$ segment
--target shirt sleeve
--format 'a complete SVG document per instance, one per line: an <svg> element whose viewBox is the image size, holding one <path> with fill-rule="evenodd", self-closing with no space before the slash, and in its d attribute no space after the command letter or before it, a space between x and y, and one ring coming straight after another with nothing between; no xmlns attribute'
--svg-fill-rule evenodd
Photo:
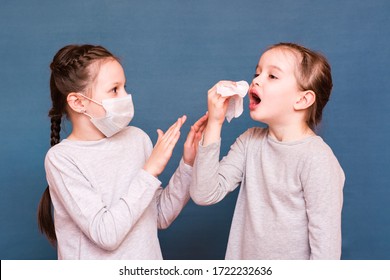
<svg viewBox="0 0 390 280"><path fill-rule="evenodd" d="M302 179L304 195L308 220L309 242L311 251L310 255L310 259L323 259L327 260L334 259L340 259L341 255L341 216L343 200L343 189L345 178L343 171L337 160L329 148L326 152L322 152L311 157L309 164L304 170L302 174Z"/></svg>
<svg viewBox="0 0 390 280"><path fill-rule="evenodd" d="M183 159L181 159L179 166L171 178L168 184L165 188L160 188L157 192L157 201L158 219L157 224L159 229L164 229L170 226L170 225L176 218L189 200L190 196L189 191L192 173L192 167L184 163Z"/></svg>
<svg viewBox="0 0 390 280"><path fill-rule="evenodd" d="M194 168L192 182L190 190L191 196L195 203L202 205L210 205L215 204L222 200L226 195L234 190L241 182L244 174L246 153L246 144L249 132L248 131L239 137L231 147L227 155L219 162L220 152L220 148L221 142L213 143L207 146L199 145L198 152L194 165Z"/></svg>
<svg viewBox="0 0 390 280"><path fill-rule="evenodd" d="M126 194L110 206L104 203L101 196L73 162L69 158L62 154L48 153L45 160L45 166L50 192L61 203L72 219L89 239L93 241L96 245L106 250L115 250L121 243L125 237L145 211L155 196L155 194L161 183L160 181L141 169L131 183Z"/></svg>

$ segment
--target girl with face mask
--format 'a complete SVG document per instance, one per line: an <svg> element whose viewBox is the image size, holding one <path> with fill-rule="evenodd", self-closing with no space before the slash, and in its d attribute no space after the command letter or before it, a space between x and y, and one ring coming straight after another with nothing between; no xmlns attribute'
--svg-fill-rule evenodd
<svg viewBox="0 0 390 280"><path fill-rule="evenodd" d="M49 113L51 120L51 148L45 157L45 167L48 184L38 208L38 221L41 230L57 248L59 259L163 259L157 235L157 229L167 228L178 215L189 199L189 187L194 159L198 143L206 122L207 116L203 116L191 128L184 146L183 157L167 187L163 188L157 177L164 169L180 136L180 129L187 117L182 115L165 133L158 129L158 139L154 149L150 139L141 129L128 125L135 113L131 95L126 92L125 87L126 82L123 69L117 58L101 46L83 45L68 45L57 52L50 66L51 70L50 84L52 107ZM68 137L60 142L61 119L65 115L72 124L72 130ZM52 204L54 208L54 222L52 215Z"/></svg>

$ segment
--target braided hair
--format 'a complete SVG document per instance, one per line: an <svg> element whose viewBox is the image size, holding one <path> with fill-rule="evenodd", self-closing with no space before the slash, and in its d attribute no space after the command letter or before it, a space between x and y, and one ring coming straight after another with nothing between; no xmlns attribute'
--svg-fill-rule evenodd
<svg viewBox="0 0 390 280"><path fill-rule="evenodd" d="M51 128L50 141L51 147L59 143L60 139L61 123L63 116L68 116L67 107L67 97L70 92L84 92L90 84L96 77L98 71L93 71L90 66L95 63L107 59L112 59L119 60L104 47L91 45L69 45L62 48L56 53L50 66L51 73L50 80L50 90L52 103L52 107L49 111L48 115L51 121ZM40 231L45 234L50 242L54 245L57 240L54 225L54 221L52 215L52 203L49 190L49 186L47 186L40 200L38 208L38 223Z"/></svg>

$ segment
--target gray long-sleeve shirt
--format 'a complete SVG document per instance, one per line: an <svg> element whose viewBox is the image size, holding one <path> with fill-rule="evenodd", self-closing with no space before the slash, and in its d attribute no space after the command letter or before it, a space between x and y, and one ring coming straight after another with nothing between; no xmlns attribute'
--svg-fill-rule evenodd
<svg viewBox="0 0 390 280"><path fill-rule="evenodd" d="M219 163L220 143L214 143L204 147L200 145L194 166L193 181L190 191L192 199L200 205L209 205L217 203L237 187L241 185L232 222L226 254L226 259L339 259L341 255L341 215L343 199L343 189L345 177L342 169L329 146L318 136L309 137L299 141L289 142L280 142L268 136L268 129L252 128L241 135L232 146L228 154Z"/></svg>
<svg viewBox="0 0 390 280"><path fill-rule="evenodd" d="M58 259L162 259L157 233L157 228L166 228L175 219L189 199L189 187L192 169L181 160L180 165L172 177L167 187L163 189L159 180L142 169L153 148L149 137L140 129L133 127L128 127L119 133L111 137L96 141L74 141L64 140L50 149L45 157L45 167L54 209L55 226L58 243Z"/></svg>

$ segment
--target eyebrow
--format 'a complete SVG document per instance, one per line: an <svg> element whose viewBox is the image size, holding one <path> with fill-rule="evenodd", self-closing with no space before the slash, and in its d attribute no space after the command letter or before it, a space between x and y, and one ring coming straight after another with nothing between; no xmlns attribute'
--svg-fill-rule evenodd
<svg viewBox="0 0 390 280"><path fill-rule="evenodd" d="M270 65L269 68L275 69L281 72L284 72L281 68L275 65Z"/></svg>
<svg viewBox="0 0 390 280"><path fill-rule="evenodd" d="M275 65L272 65L268 66L268 68L275 69L281 72L284 72L281 68ZM256 71L261 67L258 65L256 65L256 67L255 71Z"/></svg>
<svg viewBox="0 0 390 280"><path fill-rule="evenodd" d="M109 87L118 86L122 84L123 83L117 81L115 82L111 82L107 84L108 86ZM123 84L125 84L124 82Z"/></svg>

